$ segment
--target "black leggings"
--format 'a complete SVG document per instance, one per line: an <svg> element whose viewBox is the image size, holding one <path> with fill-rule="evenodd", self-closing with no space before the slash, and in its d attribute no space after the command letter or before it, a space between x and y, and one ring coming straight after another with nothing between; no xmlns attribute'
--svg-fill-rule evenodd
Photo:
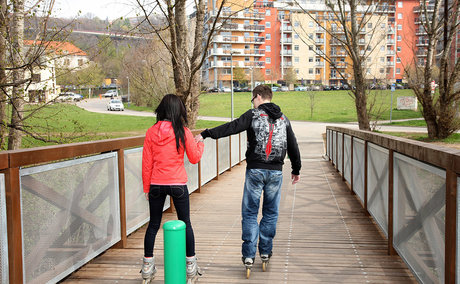
<svg viewBox="0 0 460 284"><path fill-rule="evenodd" d="M188 189L186 185L150 185L149 197L150 221L144 239L144 257L153 257L153 251L156 235L159 229L161 223L162 215L165 199L167 195L171 195L176 210L178 219L182 221L186 224L186 256L195 256L195 245L193 229L190 220L190 210Z"/></svg>

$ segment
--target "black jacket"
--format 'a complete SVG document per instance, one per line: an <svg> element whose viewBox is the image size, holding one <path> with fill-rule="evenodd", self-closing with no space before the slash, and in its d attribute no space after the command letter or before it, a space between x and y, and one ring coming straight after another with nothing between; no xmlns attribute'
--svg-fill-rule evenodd
<svg viewBox="0 0 460 284"><path fill-rule="evenodd" d="M252 109L247 111L237 119L233 121L211 129L207 129L200 134L204 138L210 137L216 139L229 136L247 130L247 139L248 145L246 153L247 169L263 169L282 170L285 156L287 151L292 167L292 174L298 175L301 167L301 158L295 135L294 134L290 122L277 105L273 103L266 103L261 105L256 109Z"/></svg>

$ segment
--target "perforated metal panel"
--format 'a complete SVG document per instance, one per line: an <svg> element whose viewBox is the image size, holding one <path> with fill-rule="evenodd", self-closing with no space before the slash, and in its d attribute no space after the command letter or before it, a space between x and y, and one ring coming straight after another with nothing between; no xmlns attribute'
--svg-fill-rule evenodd
<svg viewBox="0 0 460 284"><path fill-rule="evenodd" d="M23 241L23 255L25 279L27 283L38 283L57 282L99 254L113 245L121 239L117 157L117 153L109 153L96 156L49 164L20 170L22 231Z"/></svg>
<svg viewBox="0 0 460 284"><path fill-rule="evenodd" d="M326 143L327 141L326 146L326 154L329 158L331 157L330 150L331 139L330 130L327 130L326 133Z"/></svg>
<svg viewBox="0 0 460 284"><path fill-rule="evenodd" d="M6 210L5 187L5 181L4 174L0 174L0 283L9 283L8 249L7 228Z"/></svg>
<svg viewBox="0 0 460 284"><path fill-rule="evenodd" d="M184 156L184 164L187 174L188 179L187 184L188 189L189 193L191 193L196 190L198 189L198 183L199 185L198 176L198 164L193 164L189 161L187 156L185 154Z"/></svg>
<svg viewBox="0 0 460 284"><path fill-rule="evenodd" d="M338 133L338 137L337 141L338 147L337 164L337 169L338 167L339 172L343 173L342 164L343 155L342 148L343 140L342 142L343 133Z"/></svg>
<svg viewBox="0 0 460 284"><path fill-rule="evenodd" d="M233 166L239 163L240 155L239 156L240 151L239 147L239 135L237 134L231 136L231 165Z"/></svg>
<svg viewBox="0 0 460 284"><path fill-rule="evenodd" d="M421 283L444 283L445 257L445 175L445 171L395 152L394 159L394 229L393 243L395 248L414 273Z"/></svg>
<svg viewBox="0 0 460 284"><path fill-rule="evenodd" d="M148 202L145 198L143 191L142 176L142 153L143 147L132 149L124 151L124 162L125 184L126 219L127 231L128 235L149 221L149 207Z"/></svg>
<svg viewBox="0 0 460 284"><path fill-rule="evenodd" d="M337 139L337 132L335 131L333 131L332 140L332 158L334 165L337 165L337 153L336 149Z"/></svg>
<svg viewBox="0 0 460 284"><path fill-rule="evenodd" d="M387 237L388 235L388 172L389 150L368 142L368 209L370 213L374 218Z"/></svg>
<svg viewBox="0 0 460 284"><path fill-rule="evenodd" d="M350 183L351 183L351 138L350 136L345 134L344 139L344 176L346 180Z"/></svg>
<svg viewBox="0 0 460 284"><path fill-rule="evenodd" d="M218 154L219 160L218 158L219 168L219 174L222 173L230 168L230 164L229 141L229 137L224 137L226 138L222 138L218 139Z"/></svg>
<svg viewBox="0 0 460 284"><path fill-rule="evenodd" d="M364 146L364 141L357 138L353 138L353 190L357 195L364 204Z"/></svg>
<svg viewBox="0 0 460 284"><path fill-rule="evenodd" d="M201 161L201 185L203 185L211 180L216 177L217 173L217 165L216 144L216 140L212 139L205 139L204 142L204 150Z"/></svg>

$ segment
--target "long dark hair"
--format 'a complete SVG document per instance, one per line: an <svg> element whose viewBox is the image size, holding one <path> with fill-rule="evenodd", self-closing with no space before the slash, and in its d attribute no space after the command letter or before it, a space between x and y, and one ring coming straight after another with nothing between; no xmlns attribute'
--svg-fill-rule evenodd
<svg viewBox="0 0 460 284"><path fill-rule="evenodd" d="M176 144L177 151L179 152L180 146L180 141L185 148L185 135L184 126L188 123L186 110L184 104L179 97L173 94L166 94L163 98L158 106L155 111L157 119L157 122L166 120L171 121L175 136Z"/></svg>

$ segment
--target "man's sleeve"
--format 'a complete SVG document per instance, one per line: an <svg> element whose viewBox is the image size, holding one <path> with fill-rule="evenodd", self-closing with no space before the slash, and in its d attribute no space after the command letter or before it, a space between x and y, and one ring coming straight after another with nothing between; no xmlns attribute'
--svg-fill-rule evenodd
<svg viewBox="0 0 460 284"><path fill-rule="evenodd" d="M291 173L295 175L299 175L300 174L301 164L301 158L299 149L294 132L293 132L290 121L288 121L287 130L287 150L290 161L291 161L292 171Z"/></svg>
<svg viewBox="0 0 460 284"><path fill-rule="evenodd" d="M252 110L248 110L247 112L243 114L238 118L230 122L211 129L207 129L202 132L201 135L204 138L210 137L214 139L225 137L242 132L242 131L246 130L250 127L252 119Z"/></svg>

